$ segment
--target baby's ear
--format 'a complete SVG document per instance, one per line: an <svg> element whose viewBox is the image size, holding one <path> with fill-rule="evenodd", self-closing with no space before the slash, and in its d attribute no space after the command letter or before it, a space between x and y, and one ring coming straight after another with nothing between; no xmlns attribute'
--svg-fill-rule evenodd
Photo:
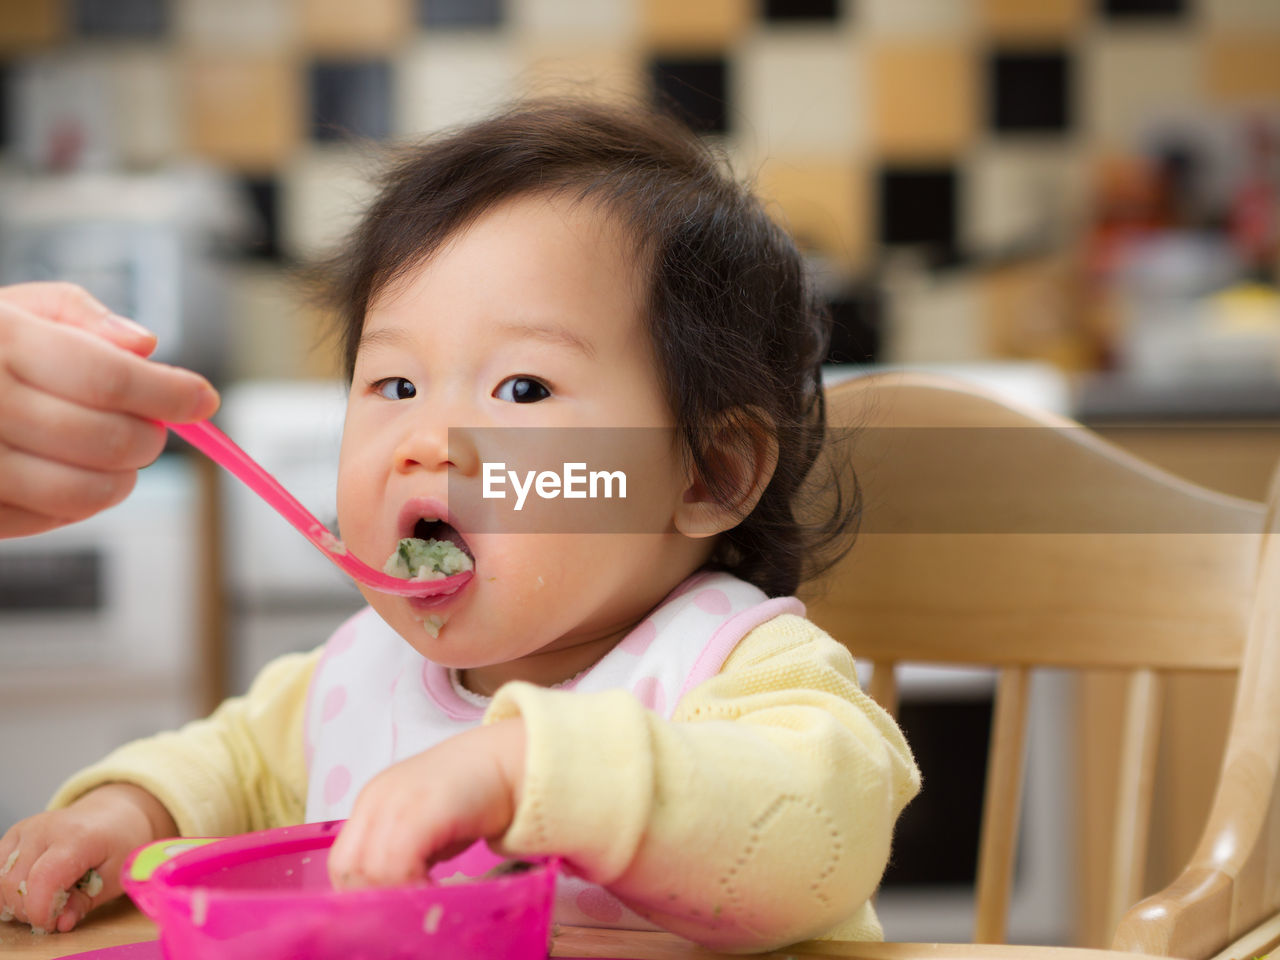
<svg viewBox="0 0 1280 960"><path fill-rule="evenodd" d="M778 445L773 421L762 408L751 406L723 411L714 418L709 434L710 440L702 455L710 476L692 475L673 519L677 530L685 536L697 539L715 535L739 525L754 509L773 475L778 460Z"/></svg>

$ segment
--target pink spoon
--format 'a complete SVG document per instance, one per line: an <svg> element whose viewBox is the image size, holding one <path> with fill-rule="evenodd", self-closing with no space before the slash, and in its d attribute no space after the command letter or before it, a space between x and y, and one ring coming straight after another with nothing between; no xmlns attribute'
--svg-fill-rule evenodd
<svg viewBox="0 0 1280 960"><path fill-rule="evenodd" d="M234 475L269 504L342 570L354 579L378 591L401 596L424 597L453 593L466 584L474 574L465 572L436 580L423 581L398 578L370 566L353 556L341 541L335 536L273 477L209 421L182 424L161 422L166 427Z"/></svg>

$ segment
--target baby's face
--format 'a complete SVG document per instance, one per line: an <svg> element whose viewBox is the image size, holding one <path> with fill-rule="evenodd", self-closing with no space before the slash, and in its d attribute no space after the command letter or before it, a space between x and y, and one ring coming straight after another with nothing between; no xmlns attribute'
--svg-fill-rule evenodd
<svg viewBox="0 0 1280 960"><path fill-rule="evenodd" d="M570 677L602 655L679 581L706 559L710 543L676 534L671 522L689 484L672 438L673 419L662 393L642 314L643 282L630 238L594 205L531 196L508 201L485 214L379 297L367 313L350 393L339 474L338 503L341 534L349 548L364 561L380 566L419 518L441 516L447 507L475 560L475 574L467 586L447 599L423 602L364 591L371 605L419 651L437 662L465 669L468 686L486 693L510 678L550 684ZM560 532L564 525L504 525L516 497L508 481L505 502L480 497L486 463L513 459L522 438L587 436L594 432L627 463L588 464L588 468L625 469L630 498L629 533ZM559 500L560 517L596 506L589 501ZM423 625L429 616L445 620L436 638ZM529 491L527 510L537 509L537 493Z"/></svg>

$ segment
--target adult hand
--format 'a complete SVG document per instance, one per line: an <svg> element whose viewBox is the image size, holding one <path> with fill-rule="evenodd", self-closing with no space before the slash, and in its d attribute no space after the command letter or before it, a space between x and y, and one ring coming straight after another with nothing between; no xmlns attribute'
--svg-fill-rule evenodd
<svg viewBox="0 0 1280 960"><path fill-rule="evenodd" d="M123 500L135 486L137 470L153 461L163 449L166 432L154 420L186 422L208 418L220 402L212 386L197 373L147 360L155 346L155 337L140 326L113 314L81 288L68 283L31 283L0 287L0 538L30 535L83 519Z"/></svg>

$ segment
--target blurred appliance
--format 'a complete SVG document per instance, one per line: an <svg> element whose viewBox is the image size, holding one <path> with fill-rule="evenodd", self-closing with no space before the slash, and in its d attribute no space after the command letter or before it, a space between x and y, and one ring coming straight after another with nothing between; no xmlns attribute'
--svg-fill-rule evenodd
<svg viewBox="0 0 1280 960"><path fill-rule="evenodd" d="M365 604L352 582L273 510L240 483L228 477L222 483L226 522L226 569L232 639L230 685L233 692L243 691L265 663L279 654L319 646L344 619ZM315 515L336 532L336 489L338 458L347 392L339 381L249 381L226 388L217 418L225 432L271 473Z"/></svg>
<svg viewBox="0 0 1280 960"><path fill-rule="evenodd" d="M138 321L158 336L157 359L189 366L215 378L220 372L226 347L224 295L226 288L216 255L219 248L246 229L244 202L220 173L195 167L145 174L90 172L62 175L10 175L0 179L0 284L51 279L80 283L115 312Z"/></svg>
<svg viewBox="0 0 1280 960"><path fill-rule="evenodd" d="M127 740L176 726L195 714L194 680L197 582L197 488L192 468L183 458L169 454L141 472L136 489L124 503L82 522L35 536L0 541L0 717L0 767L9 772L0 782L0 831L16 818L41 809L60 780Z"/></svg>
<svg viewBox="0 0 1280 960"><path fill-rule="evenodd" d="M1123 331L1119 345L1125 376L1136 385L1154 387L1193 387L1219 384L1268 386L1280 380L1280 299L1271 285L1241 282L1244 266L1225 237L1187 232L1168 232L1135 244L1118 274L1118 301L1122 311Z"/></svg>

